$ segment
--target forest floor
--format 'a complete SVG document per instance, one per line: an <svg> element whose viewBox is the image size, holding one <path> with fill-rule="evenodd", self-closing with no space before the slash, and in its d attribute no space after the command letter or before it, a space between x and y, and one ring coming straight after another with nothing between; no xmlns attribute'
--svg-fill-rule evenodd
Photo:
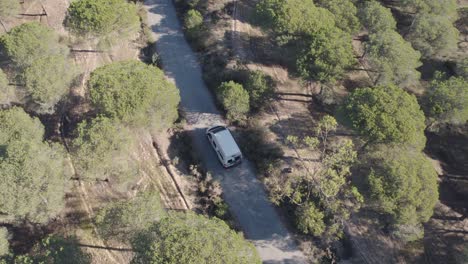
<svg viewBox="0 0 468 264"><path fill-rule="evenodd" d="M15 241L11 243L24 252L46 233L59 233L69 236L77 236L83 249L92 255L93 263L99 264L112 263L129 263L133 254L129 244L113 241L106 241L101 238L97 229L92 220L97 210L101 208L110 202L130 198L136 195L139 190L144 190L151 185L156 187L160 194L164 208L176 210L186 210L191 208L196 194L193 190L193 183L186 177L179 176L176 168L167 161L170 133L166 131L152 134L148 131L143 129L133 129L134 134L138 141L139 149L132 154L133 158L139 163L142 170L142 176L132 187L125 190L119 190L107 182L73 180L73 186L66 196L66 206L62 214L36 236L33 230L19 230L26 242L20 243ZM92 114L91 108L87 99L87 82L91 72L96 68L117 61L132 59L140 59L140 53L145 44L138 40L140 36L135 36L134 40L126 41L121 41L101 52L76 52L72 50L93 50L93 44L89 41L77 40L72 38L62 25L70 0L25 0L22 6L21 15L1 21L0 35L16 26L28 22L36 21L53 28L72 49L71 56L81 73L79 84L72 88L70 98L58 112L50 116L38 116L41 120L45 121L47 140L60 141L66 144L71 140L71 130L81 121ZM62 121L65 115L68 122L65 128ZM73 162L69 154L69 164L73 169ZM191 196L184 195L184 192L193 194Z"/></svg>

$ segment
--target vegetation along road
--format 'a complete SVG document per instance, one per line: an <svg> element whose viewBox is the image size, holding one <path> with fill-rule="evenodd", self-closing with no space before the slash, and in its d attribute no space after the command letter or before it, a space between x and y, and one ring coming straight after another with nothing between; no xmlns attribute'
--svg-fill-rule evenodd
<svg viewBox="0 0 468 264"><path fill-rule="evenodd" d="M201 70L195 55L187 43L185 39L173 5L171 0L146 0L145 4L148 10L148 20L157 41L157 49L161 57L164 71L176 84L180 90L182 107L186 115L188 126L191 130L191 134L196 150L204 164L214 177L220 181L224 191L224 197L237 221L242 228L247 238L254 243L264 263L305 263L305 258L292 239L290 234L281 221L273 206L268 200L266 193L262 184L256 177L252 164L246 160L239 166L225 170L218 162L213 151L210 147L204 134L205 129L211 125L223 123L221 115L217 109L210 93L202 79Z"/></svg>

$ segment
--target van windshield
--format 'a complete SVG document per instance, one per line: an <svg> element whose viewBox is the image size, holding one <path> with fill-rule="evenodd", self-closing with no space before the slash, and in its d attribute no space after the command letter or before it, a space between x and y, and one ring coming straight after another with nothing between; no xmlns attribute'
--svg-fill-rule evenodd
<svg viewBox="0 0 468 264"><path fill-rule="evenodd" d="M219 126L215 128L210 131L214 134L216 134L218 132L225 130L226 130L226 128L221 126Z"/></svg>

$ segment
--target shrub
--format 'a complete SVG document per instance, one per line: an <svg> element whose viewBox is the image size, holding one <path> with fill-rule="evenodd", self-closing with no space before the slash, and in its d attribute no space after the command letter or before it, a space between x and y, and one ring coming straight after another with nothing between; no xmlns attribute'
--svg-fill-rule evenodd
<svg viewBox="0 0 468 264"><path fill-rule="evenodd" d="M229 206L219 197L218 197L213 201L214 205L214 212L215 216L221 219L225 219L226 217L229 213Z"/></svg>
<svg viewBox="0 0 468 264"><path fill-rule="evenodd" d="M325 230L324 213L319 210L312 202L308 202L299 206L296 210L296 223L297 227L302 233L307 234L311 234L315 236L320 236Z"/></svg>
<svg viewBox="0 0 468 264"><path fill-rule="evenodd" d="M186 29L190 31L194 31L200 28L200 27L203 23L203 17L200 12L196 11L198 10L190 9L186 14L184 18L184 26Z"/></svg>
<svg viewBox="0 0 468 264"><path fill-rule="evenodd" d="M246 74L248 74L247 79L245 83L245 88L249 94L250 104L251 109L256 109L256 110L260 109L265 106L268 102L274 95L274 83L272 78L260 71L250 71Z"/></svg>
<svg viewBox="0 0 468 264"><path fill-rule="evenodd" d="M243 88L241 84L236 83L232 81L227 82L223 82L218 88L218 95L219 99L227 112L227 118L230 120L237 121L245 119L246 115L250 111L249 102L249 95L247 91Z"/></svg>

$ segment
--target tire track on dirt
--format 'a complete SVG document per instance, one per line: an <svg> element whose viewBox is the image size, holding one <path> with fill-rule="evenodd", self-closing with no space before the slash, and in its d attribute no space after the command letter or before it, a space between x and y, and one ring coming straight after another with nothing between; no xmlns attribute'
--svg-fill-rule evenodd
<svg viewBox="0 0 468 264"><path fill-rule="evenodd" d="M165 201L165 204L168 209L181 210L190 210L191 206L184 194L181 187L173 174L172 168L169 168L170 164L168 163L171 162L164 157L163 150L159 149L159 145L153 141L152 135L141 135L140 132L140 149L139 151L145 160L146 165L150 171L147 172L143 170L143 174L145 178L156 186L157 186L161 194L161 198ZM160 176L166 179L166 185L160 180L153 176ZM158 175L150 172L155 170L159 170ZM157 166L152 162L152 158L156 160ZM174 190L170 192L169 190Z"/></svg>
<svg viewBox="0 0 468 264"><path fill-rule="evenodd" d="M99 233L96 225L95 225L93 220L94 216L94 212L90 205L88 201L88 195L83 183L81 180L78 180L78 187L80 200L82 201L82 205L85 210L87 214L88 220L93 230L97 244L102 247L110 247L102 238ZM68 146L64 139L62 137L62 143L66 146L67 152L67 157L66 157L69 162L70 167L75 178L80 178L76 170L70 154ZM118 261L110 251L106 249L105 252L108 258L114 263L123 263Z"/></svg>

